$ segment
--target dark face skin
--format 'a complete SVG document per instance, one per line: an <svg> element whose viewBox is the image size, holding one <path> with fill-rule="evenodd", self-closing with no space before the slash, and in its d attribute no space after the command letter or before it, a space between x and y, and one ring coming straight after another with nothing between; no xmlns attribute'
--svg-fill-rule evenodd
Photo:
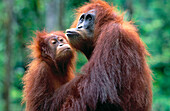
<svg viewBox="0 0 170 111"><path fill-rule="evenodd" d="M42 48L44 54L43 55L47 57L47 56L51 58L53 60L68 60L72 57L73 53L71 48L69 44L68 43L68 42L64 37L55 35L51 35L51 36L45 39L45 42L47 46L45 47L47 48Z"/></svg>
<svg viewBox="0 0 170 111"><path fill-rule="evenodd" d="M78 50L79 50L85 54L88 59L89 59L93 50L93 41L94 37L93 39L94 32L95 16L95 11L93 10L88 11L87 13L83 13L80 17L76 28L67 29L66 32L66 34L68 37L72 46Z"/></svg>

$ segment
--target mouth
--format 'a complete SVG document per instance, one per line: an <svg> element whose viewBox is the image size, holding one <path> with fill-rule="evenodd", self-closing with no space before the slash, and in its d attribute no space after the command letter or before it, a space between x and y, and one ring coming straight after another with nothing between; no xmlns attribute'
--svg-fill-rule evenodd
<svg viewBox="0 0 170 111"><path fill-rule="evenodd" d="M65 44L65 45L57 49L57 54L62 53L64 53L68 51L71 51L71 47L67 44Z"/></svg>
<svg viewBox="0 0 170 111"><path fill-rule="evenodd" d="M66 48L59 49L57 52L55 59L58 61L64 61L62 62L67 61L68 61L72 58L73 54L73 52L72 48L68 47L64 47Z"/></svg>
<svg viewBox="0 0 170 111"><path fill-rule="evenodd" d="M62 52L71 51L71 48L66 48L64 49L63 49L59 52L61 53Z"/></svg>
<svg viewBox="0 0 170 111"><path fill-rule="evenodd" d="M66 36L70 37L68 38L79 36L79 33L71 29L67 29L66 32Z"/></svg>

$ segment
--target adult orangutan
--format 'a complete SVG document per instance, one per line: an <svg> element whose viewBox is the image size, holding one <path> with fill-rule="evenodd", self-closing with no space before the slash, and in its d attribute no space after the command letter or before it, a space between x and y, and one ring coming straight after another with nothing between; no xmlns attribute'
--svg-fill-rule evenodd
<svg viewBox="0 0 170 111"><path fill-rule="evenodd" d="M26 74L23 79L24 83L24 100L26 103L26 111L41 111L46 110L44 106L45 106L49 99L57 88L69 81L75 77L73 72L74 68L74 52L68 43L68 40L64 34L65 33L59 32L55 32L47 33L45 31L41 32L37 32L33 42L29 47L32 51L31 56L33 57L33 61L29 64L29 68Z"/></svg>
<svg viewBox="0 0 170 111"><path fill-rule="evenodd" d="M82 70L83 74L75 78L61 87L57 89L51 100L52 105L50 107L51 110L59 110L82 111L90 110L119 111L151 111L152 97L151 82L152 78L150 74L152 74L147 64L145 59L146 55L149 55L137 32L137 30L131 22L127 22L123 20L123 16L117 14L116 9L105 2L100 0L94 0L90 3L88 3L81 7L77 11L77 18L72 26L77 28L70 29L66 31L66 35L68 36L73 47L83 52L89 60Z"/></svg>

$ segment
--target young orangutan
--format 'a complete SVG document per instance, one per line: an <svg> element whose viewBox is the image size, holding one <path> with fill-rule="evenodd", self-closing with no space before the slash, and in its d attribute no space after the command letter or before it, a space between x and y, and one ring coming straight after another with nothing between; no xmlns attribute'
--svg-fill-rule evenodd
<svg viewBox="0 0 170 111"><path fill-rule="evenodd" d="M47 33L45 31L41 32L37 32L36 34L36 38L33 38L33 42L32 43L29 47L32 51L31 56L33 57L33 61L28 65L29 67L28 72L27 70L26 74L23 79L24 83L24 100L26 103L26 111L42 111L44 110L44 106L48 103L49 99L53 94L55 90L56 89L62 85L69 81L75 77L73 73L74 69L74 63L75 53L74 52L68 43L68 40L65 35L61 32L55 32Z"/></svg>

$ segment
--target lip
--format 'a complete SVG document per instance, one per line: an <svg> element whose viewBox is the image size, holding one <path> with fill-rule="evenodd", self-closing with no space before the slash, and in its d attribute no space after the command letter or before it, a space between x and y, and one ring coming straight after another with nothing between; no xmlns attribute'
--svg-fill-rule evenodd
<svg viewBox="0 0 170 111"><path fill-rule="evenodd" d="M60 52L64 52L72 49L71 48L69 45L65 44L65 45L61 47L57 50L57 54L62 53Z"/></svg>
<svg viewBox="0 0 170 111"><path fill-rule="evenodd" d="M68 51L66 50L71 50L71 48L66 48L64 49L63 49L59 52Z"/></svg>
<svg viewBox="0 0 170 111"><path fill-rule="evenodd" d="M66 32L66 36L71 37L78 36L80 34L78 33L72 29L67 29Z"/></svg>
<svg viewBox="0 0 170 111"><path fill-rule="evenodd" d="M57 54L64 53L68 51L71 51L71 48L64 48L66 49L59 50Z"/></svg>
<svg viewBox="0 0 170 111"><path fill-rule="evenodd" d="M78 34L74 31L66 31L67 34Z"/></svg>
<svg viewBox="0 0 170 111"><path fill-rule="evenodd" d="M66 35L69 37L77 36L80 35L76 32L74 32L72 31L73 32L70 31L65 33L67 34Z"/></svg>

